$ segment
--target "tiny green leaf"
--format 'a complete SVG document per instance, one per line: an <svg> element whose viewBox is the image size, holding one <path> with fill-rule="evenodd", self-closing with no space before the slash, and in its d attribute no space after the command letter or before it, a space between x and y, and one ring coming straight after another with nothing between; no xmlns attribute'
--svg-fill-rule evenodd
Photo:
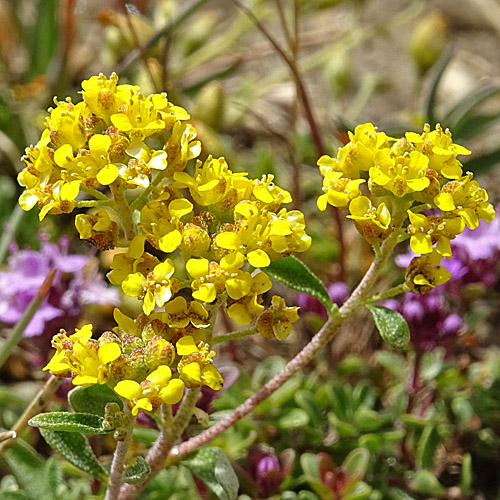
<svg viewBox="0 0 500 500"><path fill-rule="evenodd" d="M84 413L56 412L49 413L42 413L29 420L28 424L34 427L70 432L80 432L86 434L104 434L110 431L103 427L104 419L96 415Z"/></svg>
<svg viewBox="0 0 500 500"><path fill-rule="evenodd" d="M219 500L236 500L239 487L238 479L228 459L222 450L217 447L207 447L200 450L192 460L182 462L193 474L203 481Z"/></svg>
<svg viewBox="0 0 500 500"><path fill-rule="evenodd" d="M425 469L430 469L433 465L435 456L440 439L436 428L434 425L428 424L424 429L418 443L416 457L418 465Z"/></svg>
<svg viewBox="0 0 500 500"><path fill-rule="evenodd" d="M462 496L466 496L470 494L473 478L472 464L471 455L467 453L463 455L462 464L462 471L461 476L460 489Z"/></svg>
<svg viewBox="0 0 500 500"><path fill-rule="evenodd" d="M100 480L104 480L108 475L98 462L87 440L82 434L75 432L63 432L50 429L41 428L40 432L46 441L54 450L60 454L67 460L75 466Z"/></svg>
<svg viewBox="0 0 500 500"><path fill-rule="evenodd" d="M368 450L364 448L357 448L352 450L346 458L343 464L346 469L349 480L350 481L363 479L367 471L369 463L370 458L370 454Z"/></svg>
<svg viewBox="0 0 500 500"><path fill-rule="evenodd" d="M410 484L410 486L415 492L420 493L426 495L436 496L440 497L446 493L446 490L442 484L438 480L433 473L427 470L419 470L415 475L413 479Z"/></svg>
<svg viewBox="0 0 500 500"><path fill-rule="evenodd" d="M151 470L149 465L143 457L138 456L135 462L126 468L123 474L123 482L131 484L139 484L144 482L148 477Z"/></svg>
<svg viewBox="0 0 500 500"><path fill-rule="evenodd" d="M396 311L385 307L368 304L367 307L370 311L373 317L382 339L395 349L404 349L408 344L410 340L410 334L407 322L401 314Z"/></svg>
<svg viewBox="0 0 500 500"><path fill-rule="evenodd" d="M123 404L119 396L110 388L106 385L100 384L96 384L89 387L77 387L71 391L68 396L68 400L72 407L76 412L87 413L98 415L102 417L105 415L105 408L107 403L112 402L117 403L123 410Z"/></svg>
<svg viewBox="0 0 500 500"><path fill-rule="evenodd" d="M324 285L318 277L301 261L294 256L290 256L279 260L273 261L270 266L263 270L273 279L285 285L294 290L308 294L320 301L326 308L329 313L334 313L335 307Z"/></svg>

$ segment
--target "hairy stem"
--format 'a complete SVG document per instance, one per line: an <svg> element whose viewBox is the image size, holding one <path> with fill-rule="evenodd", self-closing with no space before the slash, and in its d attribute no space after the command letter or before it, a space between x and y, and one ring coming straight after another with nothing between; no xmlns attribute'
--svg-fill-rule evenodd
<svg viewBox="0 0 500 500"><path fill-rule="evenodd" d="M122 482L122 477L125 461L132 437L132 433L136 419L131 414L127 404L125 402L124 406L124 410L126 421L126 432L125 439L117 442L117 445L113 457L106 494L104 500L118 500L120 498L120 490Z"/></svg>
<svg viewBox="0 0 500 500"><path fill-rule="evenodd" d="M402 283L384 292L377 294L375 294L369 297L366 302L371 302L369 303L376 302L382 300L387 299L405 292L409 290L407 283Z"/></svg>
<svg viewBox="0 0 500 500"><path fill-rule="evenodd" d="M241 338L255 334L257 331L255 327L247 329L238 331L234 331L223 335L217 336L212 338L211 343L212 345L220 343L239 338Z"/></svg>
<svg viewBox="0 0 500 500"><path fill-rule="evenodd" d="M119 500L134 500L143 489L158 473L164 467L166 459L171 449L187 427L193 413L201 388L189 388L182 401L181 407L179 409L173 420L171 428L167 431L163 429L159 437L150 450L146 459L150 467L151 471L147 480L143 483L134 485L130 484L123 485L119 493Z"/></svg>

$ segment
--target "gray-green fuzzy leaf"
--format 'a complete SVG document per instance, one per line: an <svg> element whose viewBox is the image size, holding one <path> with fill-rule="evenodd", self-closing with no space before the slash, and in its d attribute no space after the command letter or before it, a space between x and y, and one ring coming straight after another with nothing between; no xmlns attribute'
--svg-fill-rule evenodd
<svg viewBox="0 0 500 500"><path fill-rule="evenodd" d="M270 266L263 270L273 279L287 286L292 289L308 294L320 301L326 308L329 313L334 312L335 307L324 285L318 277L301 261L292 255L283 259L273 261Z"/></svg>
<svg viewBox="0 0 500 500"><path fill-rule="evenodd" d="M75 432L64 432L41 428L40 432L50 446L67 460L78 468L84 471L100 480L104 480L107 476L106 472L99 464L87 440L82 434Z"/></svg>
<svg viewBox="0 0 500 500"><path fill-rule="evenodd" d="M219 500L236 500L239 487L238 479L228 459L222 450L217 447L207 447L200 450L194 458L188 461L183 462L195 476L201 479Z"/></svg>
<svg viewBox="0 0 500 500"><path fill-rule="evenodd" d="M69 432L80 432L86 434L104 434L110 431L103 427L104 419L96 415L84 413L56 412L50 412L48 413L42 413L29 420L29 425L40 428Z"/></svg>
<svg viewBox="0 0 500 500"><path fill-rule="evenodd" d="M123 474L123 482L131 484L139 484L144 482L148 477L151 469L149 465L143 457L139 456L133 464L126 468Z"/></svg>
<svg viewBox="0 0 500 500"><path fill-rule="evenodd" d="M105 408L107 403L112 402L119 404L120 408L123 409L123 403L116 393L106 385L100 384L96 384L89 387L77 387L70 392L68 396L68 400L74 410L77 412L94 414L103 417L105 413Z"/></svg>
<svg viewBox="0 0 500 500"><path fill-rule="evenodd" d="M388 343L392 347L396 349L404 349L409 344L410 338L410 334L407 322L401 314L391 309L382 306L378 306L369 304L367 307L370 311L380 334L384 341Z"/></svg>

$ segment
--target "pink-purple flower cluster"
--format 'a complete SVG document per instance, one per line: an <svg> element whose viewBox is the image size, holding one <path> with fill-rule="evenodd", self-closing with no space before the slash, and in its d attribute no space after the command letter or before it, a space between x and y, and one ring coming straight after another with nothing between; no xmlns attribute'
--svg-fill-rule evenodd
<svg viewBox="0 0 500 500"><path fill-rule="evenodd" d="M24 334L27 338L39 336L46 332L52 334L61 328L73 329L75 322L82 313L84 308L88 304L102 305L106 304L119 305L119 295L117 291L108 287L103 276L98 269L98 261L92 256L68 254L69 239L63 236L57 244L49 242L46 234L42 233L39 236L41 243L40 251L29 249L19 250L16 245L11 245L7 269L0 272L0 287L2 291L0 298L0 321L10 326L17 323L36 294L51 269L57 269L50 291L26 328Z"/></svg>

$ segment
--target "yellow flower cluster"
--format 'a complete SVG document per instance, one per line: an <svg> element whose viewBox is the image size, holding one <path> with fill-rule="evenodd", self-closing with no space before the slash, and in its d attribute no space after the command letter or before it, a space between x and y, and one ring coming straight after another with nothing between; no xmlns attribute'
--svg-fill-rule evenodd
<svg viewBox="0 0 500 500"><path fill-rule="evenodd" d="M208 156L204 161L196 160L201 153L201 144L185 110L170 103L164 93L144 96L136 85L119 85L115 73L109 78L101 74L82 82L82 103L55 100L39 143L27 149L23 160L27 164L17 180L25 189L18 202L26 211L38 204L41 220L48 214L69 213L78 208L94 208L88 213L78 213L74 221L80 237L100 249L126 248L115 253L108 278L127 295L141 301L142 313L135 319L115 310L116 328L93 341L90 324L68 336L64 330L53 338L56 353L45 369L58 376L71 376L75 385L107 384L128 401L132 412L153 412L162 404L176 404L182 397L184 388L207 386L219 390L224 382L213 362L214 352L209 348L215 312L222 305L233 320L244 326L256 321L256 330L265 337L286 338L298 317L296 308L288 308L282 298L275 297L267 310L263 304L263 294L272 288L265 271L272 261L309 248L312 239L306 234L303 214L296 210L287 210L284 206L292 201L290 194L276 185L272 174L255 180L244 173L232 173L224 158Z"/></svg>
<svg viewBox="0 0 500 500"><path fill-rule="evenodd" d="M439 123L433 131L427 123L422 134L410 132L398 140L378 131L371 122L356 127L354 133L349 133L350 142L339 150L336 158L324 155L317 161L323 178L323 193L318 200L318 208L324 212L328 204L349 211L348 218L353 219L357 229L371 244L379 245L394 231L404 227L412 249L419 256L414 258L407 271L407 283L410 289L418 293L424 293L450 279L450 273L439 265L442 259L452 257L450 242L467 227L471 229L477 228L480 220L491 221L495 215L494 207L488 202L488 194L473 178L472 173L464 173L457 156L470 154L469 150L453 142L450 130L443 130ZM432 215L420 213L427 209Z"/></svg>

